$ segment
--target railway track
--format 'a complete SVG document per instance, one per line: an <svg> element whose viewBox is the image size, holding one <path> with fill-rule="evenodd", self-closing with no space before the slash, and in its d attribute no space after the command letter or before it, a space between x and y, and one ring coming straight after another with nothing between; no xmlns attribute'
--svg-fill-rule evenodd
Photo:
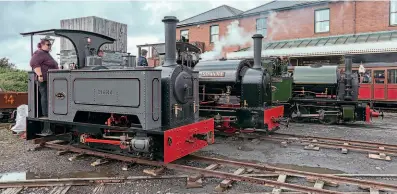
<svg viewBox="0 0 397 194"><path fill-rule="evenodd" d="M121 161L129 163L135 163L157 167L152 172L162 172L158 169L168 169L187 172L187 187L202 183L202 178L209 177L219 178L224 180L216 187L216 191L225 191L235 181L248 183L273 188L273 192L290 191L306 193L347 193L334 190L324 189L324 185L337 186L341 184L354 185L358 188L370 189L372 191L392 191L397 193L397 185L388 184L380 182L364 180L341 176L308 172L276 167L264 164L258 164L232 160L191 155L173 163L165 164L161 162L147 160L138 158L134 158L75 147L54 142L41 143L41 146L65 151L94 156ZM95 180L86 179L48 180L22 182L6 183L0 183L0 188L23 187L56 186L59 184L69 186L100 183L115 183L127 180L126 178L111 178L103 179L99 178ZM314 183L311 187L304 184L292 183L287 183L287 177L293 177L302 178ZM225 172L225 168L234 168L234 173ZM278 177L278 180L272 180L271 177ZM159 174L151 174L160 178Z"/></svg>
<svg viewBox="0 0 397 194"><path fill-rule="evenodd" d="M257 139L276 142L283 144L285 146L289 144L292 144L305 146L305 149L310 150L318 150L321 148L334 149L341 150L342 153L347 154L348 151L355 151L364 153L368 153L370 158L374 159L387 160L391 160L391 156L397 156L397 145L391 144L380 143L364 141L353 140L343 139L312 136L300 135L284 133L275 133L268 136L257 134L241 134L237 137L251 139Z"/></svg>

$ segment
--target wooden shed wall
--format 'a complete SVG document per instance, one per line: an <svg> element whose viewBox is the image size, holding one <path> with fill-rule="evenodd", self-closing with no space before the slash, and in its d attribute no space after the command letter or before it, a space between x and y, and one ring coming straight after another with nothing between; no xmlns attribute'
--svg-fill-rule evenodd
<svg viewBox="0 0 397 194"><path fill-rule="evenodd" d="M105 35L116 39L115 43L111 44L106 44L101 47L101 49L108 51L123 52L127 52L127 25L109 20L93 16L89 17L85 17L61 20L61 28L65 29L82 30L93 32ZM70 50L74 48L68 39L61 38L61 50Z"/></svg>

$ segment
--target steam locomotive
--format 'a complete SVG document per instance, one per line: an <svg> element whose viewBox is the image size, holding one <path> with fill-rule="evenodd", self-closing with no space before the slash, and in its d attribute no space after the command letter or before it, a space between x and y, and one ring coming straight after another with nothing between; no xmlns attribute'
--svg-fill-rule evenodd
<svg viewBox="0 0 397 194"><path fill-rule="evenodd" d="M213 118L203 119L199 118L198 72L182 64L176 64L176 25L178 18L171 16L166 16L163 20L165 27L165 45L166 49L164 65L155 68L129 67L130 62L126 60L125 65L108 67L102 64L101 57L96 55L99 48L105 43L113 43L115 39L102 35L85 31L58 29L21 33L25 36L44 35L60 36L68 39L75 45L78 63L75 69L49 70L48 75L48 100L49 114L47 119L40 116L40 96L38 92L34 72L29 73L28 113L26 135L27 140L35 139L50 140L58 139L67 140L74 146L137 157L142 157L154 160L158 160L168 163L180 158L205 147L214 142L214 122Z"/></svg>
<svg viewBox="0 0 397 194"><path fill-rule="evenodd" d="M252 38L254 39L254 59L232 60L224 60L201 61L195 65L194 70L199 71L200 107L200 117L213 118L215 122L215 128L220 131L228 133L241 132L264 132L268 133L277 130L284 121L283 117L284 113L284 106L272 106L272 98L271 77L267 70L263 68L261 60L262 42L263 36L259 34L255 34Z"/></svg>
<svg viewBox="0 0 397 194"><path fill-rule="evenodd" d="M307 66L295 66L292 73L288 76L286 65L279 61L275 64L282 69L278 75L274 76L272 82L276 89L273 91L273 104L278 105L284 105L286 110L285 115L289 117L295 122L305 122L314 120L324 124L332 124L350 122L363 121L370 122L372 117L377 117L379 114L372 110L367 103L358 101L359 84L358 75L352 73L352 56L345 55L345 72L338 71L338 66L325 66L318 64ZM267 66L269 63L265 63Z"/></svg>

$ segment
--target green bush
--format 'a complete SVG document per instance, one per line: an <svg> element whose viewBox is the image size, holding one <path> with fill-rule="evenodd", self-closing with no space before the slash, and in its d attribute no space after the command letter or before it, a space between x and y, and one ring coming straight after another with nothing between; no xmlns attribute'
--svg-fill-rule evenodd
<svg viewBox="0 0 397 194"><path fill-rule="evenodd" d="M4 91L26 92L27 92L28 86L28 73L27 71L15 69L15 65L11 63L8 63L8 59L4 58L0 59L0 88Z"/></svg>

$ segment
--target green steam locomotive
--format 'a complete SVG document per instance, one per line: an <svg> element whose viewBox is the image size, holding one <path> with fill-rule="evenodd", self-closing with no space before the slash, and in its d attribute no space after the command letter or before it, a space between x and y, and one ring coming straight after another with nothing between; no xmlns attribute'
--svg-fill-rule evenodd
<svg viewBox="0 0 397 194"><path fill-rule="evenodd" d="M352 56L345 56L345 72L338 71L338 66L321 65L301 66L295 66L292 72L288 72L288 61L280 58L266 58L262 60L264 67L270 71L272 76L272 101L273 105L284 105L284 116L288 117L294 122L299 122L318 121L324 124L332 124L361 121L370 122L372 115L372 111L367 103L358 101L358 91L359 86L358 75L352 73Z"/></svg>

